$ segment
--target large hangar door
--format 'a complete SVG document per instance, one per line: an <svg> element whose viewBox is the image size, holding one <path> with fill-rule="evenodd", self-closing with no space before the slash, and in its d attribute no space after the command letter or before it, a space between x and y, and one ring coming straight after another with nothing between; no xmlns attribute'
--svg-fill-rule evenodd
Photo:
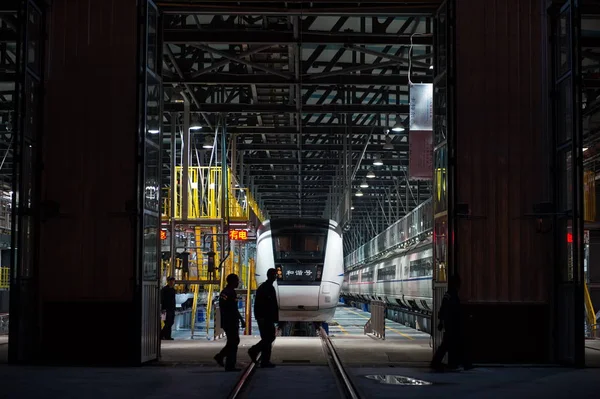
<svg viewBox="0 0 600 399"><path fill-rule="evenodd" d="M448 276L454 272L454 227L453 212L454 206L453 195L453 163L448 160L453 157L454 117L454 66L454 0L447 0L439 8L434 19L434 54L435 58L434 67L433 99L434 103L434 119L433 123L434 139L434 186L433 190L434 240L433 303L434 310L432 318L432 332L434 339L434 350L441 343L442 333L437 330L437 314L447 287Z"/></svg>
<svg viewBox="0 0 600 399"><path fill-rule="evenodd" d="M38 6L36 1L2 1L0 8L7 36L14 35L12 40L3 43L6 51L14 47L16 60L11 67L5 67L4 79L0 77L0 83L11 96L7 104L14 106L11 119L12 123L10 143L4 154L0 173L12 173L12 185L14 193L12 197L11 238L10 303L9 359L11 363L30 361L38 350L39 337L37 331L39 325L38 286L38 267L34 256L39 234L39 225L35 221L35 213L47 211L40 210L39 193L38 155L42 126L42 112L43 58L46 14L44 9ZM8 186L3 186L2 190L8 191ZM5 180L3 184L10 183Z"/></svg>
<svg viewBox="0 0 600 399"><path fill-rule="evenodd" d="M581 112L580 38L580 24L579 1L569 0L550 8L552 54L553 108L553 117L555 160L555 240L557 251L555 272L555 331L557 354L557 360L563 363L583 366L585 362L584 342L583 257L583 164Z"/></svg>
<svg viewBox="0 0 600 399"><path fill-rule="evenodd" d="M141 55L140 60L139 125L139 148L138 157L141 161L138 189L138 206L140 210L138 223L140 227L138 237L139 249L138 294L140 298L141 328L141 361L145 362L157 359L159 352L159 330L160 326L159 307L160 213L160 192L162 128L162 91L161 70L160 15L157 7L151 0L146 0L141 3L140 34Z"/></svg>

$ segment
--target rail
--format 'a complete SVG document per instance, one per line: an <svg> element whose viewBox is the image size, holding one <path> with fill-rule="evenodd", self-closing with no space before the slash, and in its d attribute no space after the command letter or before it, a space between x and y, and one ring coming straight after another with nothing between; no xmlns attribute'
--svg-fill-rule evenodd
<svg viewBox="0 0 600 399"><path fill-rule="evenodd" d="M261 355L259 354L255 363L251 361L249 365L245 367L240 377L236 382L233 388L228 395L226 399L234 399L238 398L243 391L249 384L251 378L256 368L256 365L260 360Z"/></svg>
<svg viewBox="0 0 600 399"><path fill-rule="evenodd" d="M385 334L386 306L385 302L381 301L371 301L370 308L371 318L367 322L364 327L364 333L365 335L370 333L384 340L385 340Z"/></svg>
<svg viewBox="0 0 600 399"><path fill-rule="evenodd" d="M323 328L319 328L319 335L322 341L324 350L328 358L328 362L332 372L336 378L341 395L344 398L360 399L362 397L346 372L340 359L329 337Z"/></svg>

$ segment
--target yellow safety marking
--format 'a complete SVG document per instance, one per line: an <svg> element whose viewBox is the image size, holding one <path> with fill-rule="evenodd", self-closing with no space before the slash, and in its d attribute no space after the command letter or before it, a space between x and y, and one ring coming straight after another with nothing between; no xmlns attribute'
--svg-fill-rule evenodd
<svg viewBox="0 0 600 399"><path fill-rule="evenodd" d="M385 328L397 333L398 334L410 340L414 340L414 338L395 329L387 326ZM350 309L344 309L351 312L359 316L368 320L370 319L370 318L361 314Z"/></svg>
<svg viewBox="0 0 600 399"><path fill-rule="evenodd" d="M343 334L347 335L350 334L346 331L348 330L345 330L343 326L342 327L340 323L339 325L339 322L334 320L337 324L338 322L338 327L339 327Z"/></svg>

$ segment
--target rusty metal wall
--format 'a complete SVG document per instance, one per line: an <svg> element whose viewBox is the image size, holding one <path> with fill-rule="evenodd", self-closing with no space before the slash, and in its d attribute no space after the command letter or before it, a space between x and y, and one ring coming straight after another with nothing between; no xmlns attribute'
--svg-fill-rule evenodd
<svg viewBox="0 0 600 399"><path fill-rule="evenodd" d="M553 270L553 237L547 221L541 228L534 219L526 217L536 203L551 202L549 157L551 152L545 127L546 113L544 71L547 66L543 49L547 39L543 29L545 11L542 0L513 0L499 1L461 0L457 3L456 55L457 77L457 204L469 204L470 217L459 218L457 229L457 264L463 279L462 297L470 303L548 303Z"/></svg>
<svg viewBox="0 0 600 399"><path fill-rule="evenodd" d="M140 341L139 304L135 305L136 222L135 215L137 192L137 61L138 57L137 0L54 0L49 10L44 114L45 118L42 147L41 200L48 210L58 206L58 215L47 213L40 223L39 266L40 301L41 305L40 331L42 346L41 358L55 362L111 364L139 362ZM64 334L65 325L78 328L82 334ZM115 335L114 326L121 326L119 332Z"/></svg>
<svg viewBox="0 0 600 399"><path fill-rule="evenodd" d="M49 14L49 36L47 53L45 122L43 149L42 200L59 203L60 215L41 224L40 267L43 299L132 299L135 244L135 227L125 213L127 202L136 200L136 161L137 33L135 0L91 0L83 1L55 0Z"/></svg>

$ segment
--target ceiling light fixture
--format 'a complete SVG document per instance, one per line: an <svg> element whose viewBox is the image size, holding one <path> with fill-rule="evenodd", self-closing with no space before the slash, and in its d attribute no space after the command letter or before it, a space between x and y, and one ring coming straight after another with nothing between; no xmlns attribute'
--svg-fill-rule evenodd
<svg viewBox="0 0 600 399"><path fill-rule="evenodd" d="M203 148L208 149L212 149L213 147L213 142L210 137L206 137L204 144L203 143Z"/></svg>
<svg viewBox="0 0 600 399"><path fill-rule="evenodd" d="M386 142L383 146L383 149L386 150L393 150L394 148L394 147L391 141L391 137L390 136L386 136Z"/></svg>
<svg viewBox="0 0 600 399"><path fill-rule="evenodd" d="M363 196L363 194L361 190L359 189L355 194L355 196L359 197Z"/></svg>
<svg viewBox="0 0 600 399"><path fill-rule="evenodd" d="M158 129L150 129L149 128L148 133L152 134L156 134L160 133L160 130Z"/></svg>
<svg viewBox="0 0 600 399"><path fill-rule="evenodd" d="M366 176L368 178L374 178L376 177L372 169L373 168L369 168L368 172Z"/></svg>
<svg viewBox="0 0 600 399"><path fill-rule="evenodd" d="M583 153L584 152L588 150L588 147L584 147L583 149Z"/></svg>
<svg viewBox="0 0 600 399"><path fill-rule="evenodd" d="M405 130L400 117L401 116L397 115L396 114L395 123L391 130L395 132L400 132Z"/></svg>
<svg viewBox="0 0 600 399"><path fill-rule="evenodd" d="M382 161L380 156L378 155L376 155L373 161L373 165L378 166L379 166L383 165L383 161Z"/></svg>
<svg viewBox="0 0 600 399"><path fill-rule="evenodd" d="M365 178L361 183L360 186L362 188L368 188L369 186Z"/></svg>

